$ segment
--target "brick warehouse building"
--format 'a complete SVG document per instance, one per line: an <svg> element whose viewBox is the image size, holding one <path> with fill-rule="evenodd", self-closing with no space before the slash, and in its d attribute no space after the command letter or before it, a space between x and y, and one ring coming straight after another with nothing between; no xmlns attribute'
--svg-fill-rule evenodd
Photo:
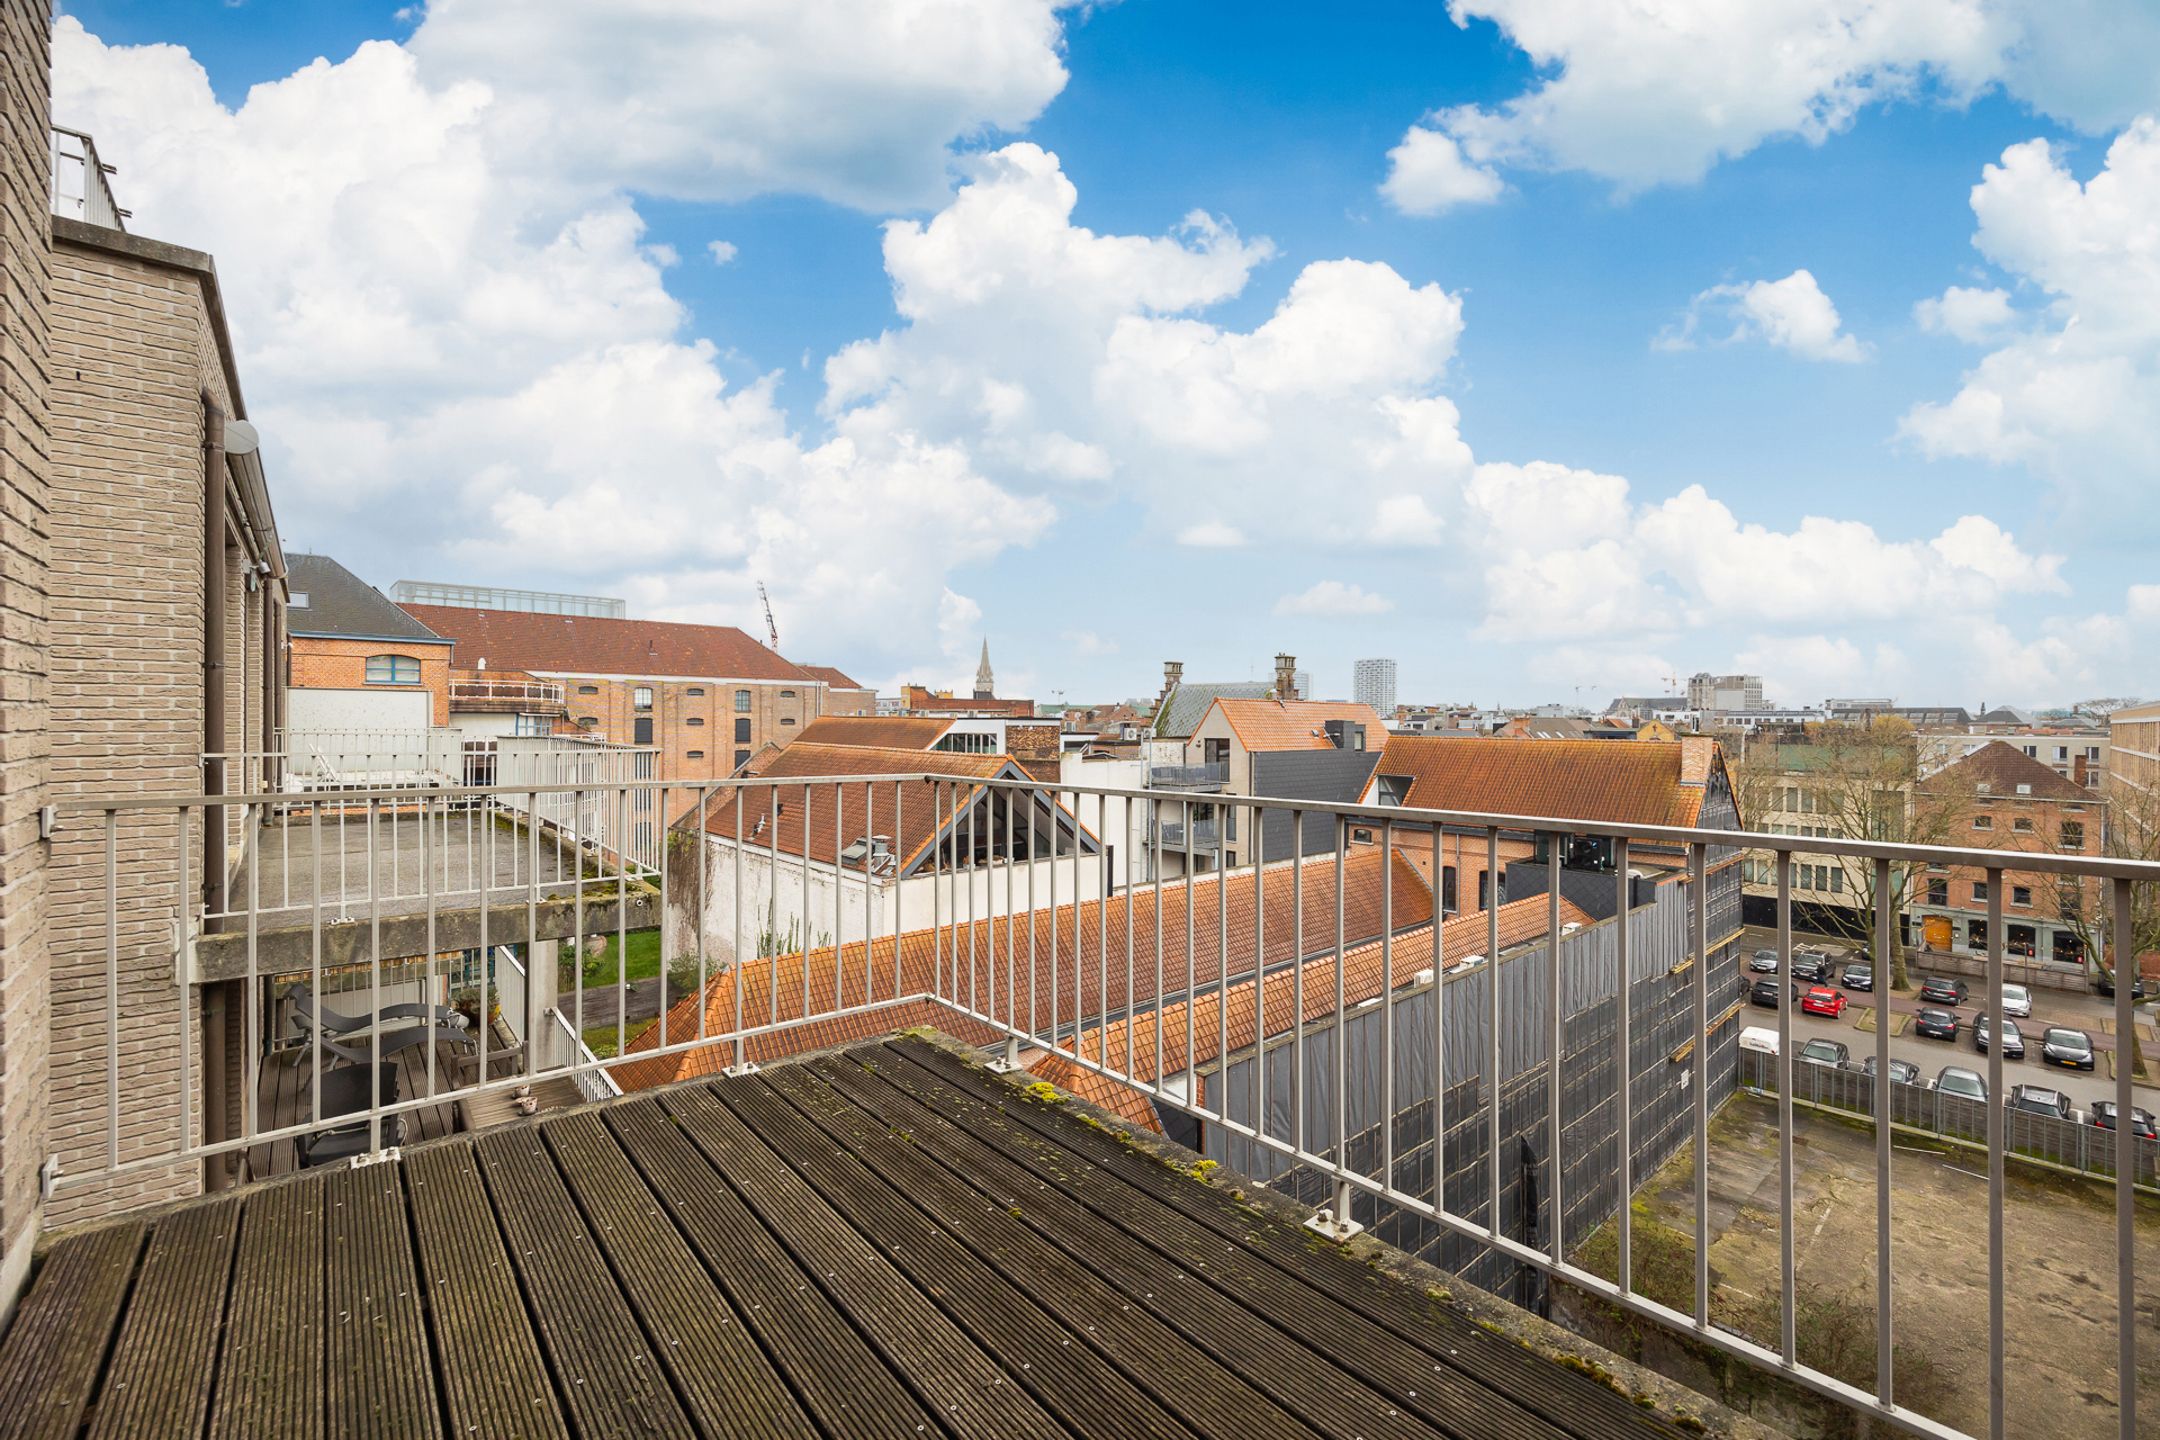
<svg viewBox="0 0 2160 1440"><path fill-rule="evenodd" d="M685 781L725 778L766 744L786 746L827 709L834 683L732 627L413 604L401 607L430 631L454 642L452 663L461 671L517 671L562 685L567 729L591 738L658 749L658 779ZM846 702L859 705L860 688L852 686Z"/></svg>

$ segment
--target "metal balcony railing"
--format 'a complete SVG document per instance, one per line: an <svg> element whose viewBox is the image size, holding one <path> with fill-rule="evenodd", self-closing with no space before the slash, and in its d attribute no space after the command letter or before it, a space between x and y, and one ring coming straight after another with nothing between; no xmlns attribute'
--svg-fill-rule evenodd
<svg viewBox="0 0 2160 1440"><path fill-rule="evenodd" d="M1891 1025L1872 1034L1875 1073L1823 1077L1796 1066L1793 987L1777 984L1775 1055L1745 1052L1738 892L1743 858L1767 859L1776 874L1780 975L1791 971L1794 854L1838 855L1874 874L1873 953L1888 957L1899 939L1894 880L1942 863L1984 871L1991 900L1984 994L2003 983L2005 872L2072 878L2101 891L2108 958L2125 965L2134 887L2160 885L2160 863L1689 828L901 774L861 778L380 788L363 795L353 870L371 882L331 897L310 856L305 902L264 899L259 864L221 913L206 907L199 838L211 814L244 815L246 852L352 820L352 796L286 791L93 801L62 820L104 879L95 949L102 957L102 1118L75 1117L55 1185L63 1193L138 1173L239 1157L343 1129L368 1156L393 1148L407 1116L565 1079L591 1099L724 1064L734 1069L906 1025L933 1023L1016 1064L1051 1062L1194 1128L1209 1157L1319 1202L1316 1228L1339 1237L1365 1225L1414 1226L1459 1272L1576 1291L1904 1432L1946 1438L1965 1431L1899 1401L1896 1249L1900 1129L1957 1130L1985 1181L1986 1308L1969 1330L1988 1405L1974 1433L2006 1434L2007 1173L2037 1142L2005 1113L2001 1048L1984 1057L1991 1105L1921 1102L1892 1076ZM1841 1378L1811 1364L1797 1328L1795 1107L1836 1107L1874 1139L1873 1375ZM411 1084L326 1115L321 1077L401 1039L389 1017L344 1048L319 1028L269 1054L291 986L342 978L345 998L377 1017L395 984L433 1004L454 972L477 1016L517 1008L525 1028L580 1042L521 1046L508 1072L490 1063L493 1025L479 1024L448 1067L408 1068ZM1711 1278L1710 1118L1743 1090L1771 1093L1777 1178L1749 1203L1776 1212L1775 1326L1736 1326ZM2076 1138L2076 1161L2114 1193L2116 1374L2091 1386L2125 1440L2138 1433L2137 1179L2155 1173L2155 1143L2124 1126ZM1164 810L1239 806L1259 854L1269 825L1333 827L1334 848L1270 866L1138 880L1116 867ZM1631 1196L1660 1167L1692 1172L1692 1299L1670 1304L1641 1291ZM189 1099L216 1069L194 1049L213 987L246 1021L237 1120ZM588 864L576 828L531 823L553 803L562 814L679 817L664 846ZM689 999L630 1016L629 938L644 930ZM298 1108L259 1104L265 1063L307 1067ZM867 835L890 838L892 872L873 876L831 861ZM464 819L483 877L457 888L440 863ZM523 965L455 968L457 953L526 946ZM1563 871L1569 836L1609 841L1598 867ZM1586 1264L1578 1248L1603 1226L1617 1237L1611 1274ZM626 1053L600 1059L583 1043L597 1010ZM586 945L605 934L615 966L588 985ZM2135 1098L2129 1066L2115 1066L2106 1091L2127 1116ZM2136 1019L2129 986L2116 987L2112 1033L2127 1037ZM530 956L570 945L568 981ZM383 878L416 875L421 903Z"/></svg>
<svg viewBox="0 0 2160 1440"><path fill-rule="evenodd" d="M91 135L55 125L51 130L51 210L53 214L124 232L124 220L132 213L118 206L107 178L116 168L102 163Z"/></svg>
<svg viewBox="0 0 2160 1440"><path fill-rule="evenodd" d="M530 712L565 708L564 687L558 682L453 678L449 683L448 697L452 710L522 710Z"/></svg>
<svg viewBox="0 0 2160 1440"><path fill-rule="evenodd" d="M1150 766L1147 778L1150 789L1199 792L1218 790L1228 782L1228 762L1217 762L1209 764Z"/></svg>

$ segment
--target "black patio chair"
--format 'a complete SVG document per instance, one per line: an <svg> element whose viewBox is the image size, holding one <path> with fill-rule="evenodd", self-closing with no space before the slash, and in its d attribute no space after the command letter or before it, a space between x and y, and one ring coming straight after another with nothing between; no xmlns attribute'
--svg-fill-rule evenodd
<svg viewBox="0 0 2160 1440"><path fill-rule="evenodd" d="M377 1028L396 1021L417 1020L438 1029L463 1029L467 1023L466 1017L449 1007L410 1003L391 1004L378 1012L350 1015L326 1007L306 984L296 984L285 993L291 1004L297 1033L303 1037L313 1033L334 1037Z"/></svg>
<svg viewBox="0 0 2160 1440"><path fill-rule="evenodd" d="M302 1169L349 1159L369 1152L369 1124L364 1120L356 1124L329 1128L301 1136L296 1143L299 1165ZM326 1118L362 1113L369 1107L369 1066L353 1065L327 1071L321 1076L320 1113ZM396 1064L387 1061L374 1069L376 1103L392 1105L400 1098ZM384 1116L381 1122L381 1141L386 1146L403 1144L404 1131L403 1116Z"/></svg>

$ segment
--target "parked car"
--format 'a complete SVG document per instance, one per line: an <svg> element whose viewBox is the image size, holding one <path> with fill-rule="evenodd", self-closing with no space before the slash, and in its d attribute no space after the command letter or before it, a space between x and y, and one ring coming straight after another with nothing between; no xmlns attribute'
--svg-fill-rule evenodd
<svg viewBox="0 0 2160 1440"><path fill-rule="evenodd" d="M1919 992L1919 999L1934 1004L1954 1007L1963 1005L1967 997L1967 987L1963 981L1952 977L1936 976L1924 979Z"/></svg>
<svg viewBox="0 0 2160 1440"><path fill-rule="evenodd" d="M1816 952L1796 952L1791 971L1792 979L1810 984L1821 984L1827 982L1830 972L1830 964L1828 958Z"/></svg>
<svg viewBox="0 0 2160 1440"><path fill-rule="evenodd" d="M2002 987L2001 1009L2006 1016L2017 1018L2029 1018L2031 1014L2031 999L2029 989L2024 985L2006 983Z"/></svg>
<svg viewBox="0 0 2160 1440"><path fill-rule="evenodd" d="M1933 1088L1940 1092L1985 1102L1988 1097L1986 1081L1977 1072L1961 1067L1945 1067L1938 1075Z"/></svg>
<svg viewBox="0 0 2160 1440"><path fill-rule="evenodd" d="M2021 1084L2013 1087L2006 1102L2009 1109L2060 1119L2071 1119L2072 1108L2068 1096L2052 1088L2029 1084Z"/></svg>
<svg viewBox="0 0 2160 1440"><path fill-rule="evenodd" d="M1820 1038L1809 1040L1798 1053L1797 1058L1804 1062L1835 1067L1841 1067L1849 1062L1849 1049L1844 1043Z"/></svg>
<svg viewBox="0 0 2160 1440"><path fill-rule="evenodd" d="M2021 1059L2025 1056L2022 1036L2014 1020L2005 1017L2002 1021L2002 1052L2005 1059ZM1972 1032L1976 1049L1983 1054L1988 1050L1990 1042L1990 1014L1984 1011L1975 1018Z"/></svg>
<svg viewBox="0 0 2160 1440"><path fill-rule="evenodd" d="M1889 1063L1889 1073L1891 1080L1899 1083L1912 1084L1921 1083L1922 1077L1918 1066L1906 1061L1893 1058ZM1870 1054L1862 1063L1861 1070L1871 1078L1876 1074L1876 1058Z"/></svg>
<svg viewBox="0 0 2160 1440"><path fill-rule="evenodd" d="M1772 949L1759 949L1754 951L1750 961L1750 969L1756 973L1767 974L1776 974L1779 968L1777 952Z"/></svg>
<svg viewBox="0 0 2160 1440"><path fill-rule="evenodd" d="M2113 972L2107 969L2099 969L2096 974L2094 984L2097 993L2105 997L2114 998L2116 991ZM2131 993L2133 999L2143 999L2151 992L2142 976L2134 977Z"/></svg>
<svg viewBox="0 0 2160 1440"><path fill-rule="evenodd" d="M1753 982L1750 992L1750 1003L1767 1008L1776 1009L1779 1004L1780 981L1772 977L1764 977Z"/></svg>
<svg viewBox="0 0 2160 1440"><path fill-rule="evenodd" d="M1823 985L1816 985L1806 991L1800 1000L1803 1012L1835 1018L1841 1017L1847 1005L1847 998L1843 992Z"/></svg>
<svg viewBox="0 0 2160 1440"><path fill-rule="evenodd" d="M1916 1035L1955 1042L1960 1024L1959 1017L1949 1011L1937 1008L1923 1008L1916 1014L1913 1027Z"/></svg>
<svg viewBox="0 0 2160 1440"><path fill-rule="evenodd" d="M2153 1115L2141 1107L2133 1106L2131 1112L2131 1127L2133 1134L2146 1139L2160 1139L2160 1129L2156 1129ZM2089 1122L2093 1127L2111 1130L2115 1128L2117 1108L2114 1101L2095 1101L2091 1108Z"/></svg>
<svg viewBox="0 0 2160 1440"><path fill-rule="evenodd" d="M2043 1034L2042 1062L2091 1072L2095 1067L2095 1059L2090 1036L2084 1031L2068 1027L2049 1027Z"/></svg>
<svg viewBox="0 0 2160 1440"><path fill-rule="evenodd" d="M1840 983L1844 989L1871 992L1874 986L1873 970L1870 965L1854 963L1845 966L1840 977Z"/></svg>

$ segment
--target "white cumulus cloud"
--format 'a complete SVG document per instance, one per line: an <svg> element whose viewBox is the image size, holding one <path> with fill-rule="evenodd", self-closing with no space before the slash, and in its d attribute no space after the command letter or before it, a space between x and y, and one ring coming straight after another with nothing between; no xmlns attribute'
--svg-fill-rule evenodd
<svg viewBox="0 0 2160 1440"><path fill-rule="evenodd" d="M1380 191L1397 209L1413 215L1432 215L1458 205L1491 203L1503 193L1505 184L1494 169L1467 161L1457 140L1440 130L1419 124L1410 128L1402 140L1388 155L1389 171Z"/></svg>
<svg viewBox="0 0 2160 1440"><path fill-rule="evenodd" d="M1718 285L1696 295L1681 322L1662 333L1655 342L1660 349L1691 349L1704 322L1719 324L1727 332L1713 339L1722 344L1755 339L1808 360L1856 363L1868 357L1868 347L1844 330L1839 314L1810 271L1802 268L1779 280Z"/></svg>
<svg viewBox="0 0 2160 1440"><path fill-rule="evenodd" d="M1384 614L1394 608L1394 602L1381 595L1367 591L1359 585L1330 579L1317 582L1304 591L1279 598L1274 608L1277 615L1328 618L1350 618Z"/></svg>

